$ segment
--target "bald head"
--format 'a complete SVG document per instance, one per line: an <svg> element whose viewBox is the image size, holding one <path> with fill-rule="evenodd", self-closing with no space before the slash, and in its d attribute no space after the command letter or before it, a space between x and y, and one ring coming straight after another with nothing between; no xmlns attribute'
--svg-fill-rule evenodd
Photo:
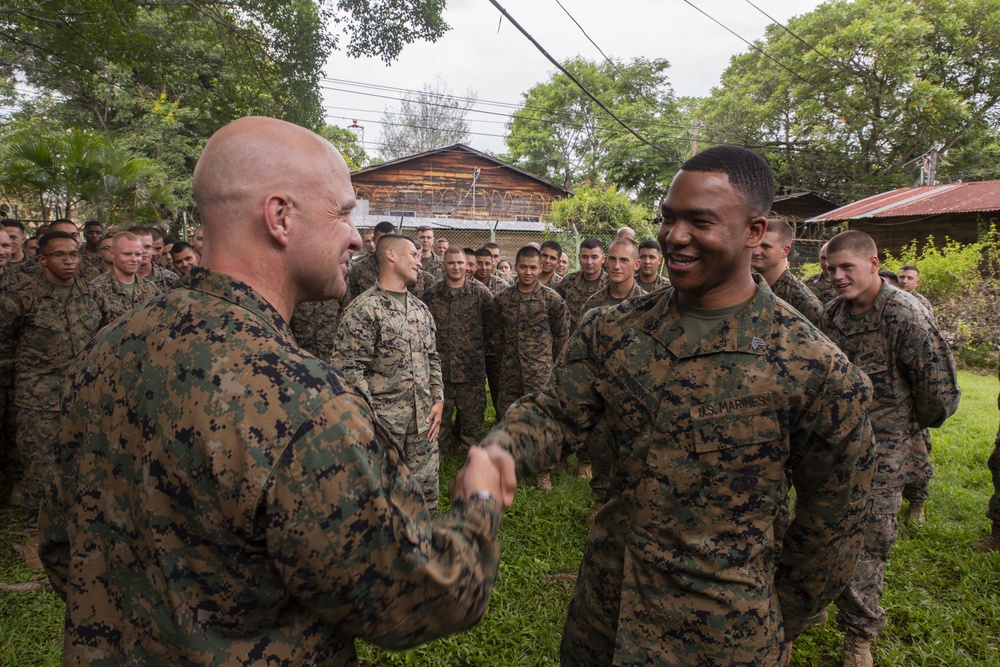
<svg viewBox="0 0 1000 667"><path fill-rule="evenodd" d="M239 279L262 292L284 316L299 302L340 298L345 288L343 277L352 252L361 247L361 240L350 218L355 199L347 166L339 153L327 140L306 129L281 120L261 117L240 118L219 129L207 142L193 174L193 190L202 221L204 242L201 266Z"/></svg>

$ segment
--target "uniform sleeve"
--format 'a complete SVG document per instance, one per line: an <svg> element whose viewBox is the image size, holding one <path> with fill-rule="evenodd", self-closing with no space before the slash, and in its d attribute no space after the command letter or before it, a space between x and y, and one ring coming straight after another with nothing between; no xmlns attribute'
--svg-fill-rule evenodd
<svg viewBox="0 0 1000 667"><path fill-rule="evenodd" d="M903 372L910 381L914 417L922 428L937 428L957 410L961 395L958 385L955 363L951 350L928 315L922 314L910 321L905 329L906 338L898 343L896 349L900 351L898 358Z"/></svg>
<svg viewBox="0 0 1000 667"><path fill-rule="evenodd" d="M310 420L311 429L288 446L274 472L266 503L268 553L290 594L347 636L355 636L394 650L410 647L474 626L485 612L497 572L499 547L496 536L501 516L498 505L490 500L456 501L450 511L431 519L420 490L395 447L381 431L374 430L372 412L358 396L346 393L325 404Z"/></svg>
<svg viewBox="0 0 1000 667"><path fill-rule="evenodd" d="M483 446L496 443L511 452L517 462L519 475L534 475L539 469L558 460L564 438L575 429L590 430L604 410L603 398L594 390L597 374L595 340L597 327L594 318L584 322L573 332L553 369L543 390L521 398L508 409L503 418L489 433L484 440Z"/></svg>
<svg viewBox="0 0 1000 667"><path fill-rule="evenodd" d="M788 464L796 494L794 518L784 536L782 553L775 580L784 620L785 639L790 642L814 622L815 618L835 599L850 581L863 543L863 524L869 509L877 459L873 432L868 416L872 395L871 384L863 373L840 356L822 389L818 391L796 430L791 435L791 453Z"/></svg>
<svg viewBox="0 0 1000 667"><path fill-rule="evenodd" d="M565 345L570 333L570 318L567 305L564 299L560 298L552 301L549 307L549 315L553 345L553 359L558 359Z"/></svg>
<svg viewBox="0 0 1000 667"><path fill-rule="evenodd" d="M443 381L441 363L436 341L436 326L433 318L428 309L427 316L429 326L430 344L428 350L428 361L430 373L429 384L429 391L432 402L444 402L443 389Z"/></svg>
<svg viewBox="0 0 1000 667"><path fill-rule="evenodd" d="M365 309L357 307L348 307L340 324L331 356L330 364L340 369L345 378L366 396L371 397L371 392L364 373L370 368L374 355L378 332L375 321Z"/></svg>
<svg viewBox="0 0 1000 667"><path fill-rule="evenodd" d="M22 304L19 299L9 293L0 297L0 368L12 374L16 356L17 336L24 324ZM10 377L5 385L0 386L12 386L12 377Z"/></svg>

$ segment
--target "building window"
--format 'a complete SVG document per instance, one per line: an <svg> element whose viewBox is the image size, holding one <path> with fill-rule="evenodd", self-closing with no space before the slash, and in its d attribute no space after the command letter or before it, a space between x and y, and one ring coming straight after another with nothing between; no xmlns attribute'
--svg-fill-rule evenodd
<svg viewBox="0 0 1000 667"><path fill-rule="evenodd" d="M393 217L415 217L415 211L409 211L391 210L388 212L388 216Z"/></svg>
<svg viewBox="0 0 1000 667"><path fill-rule="evenodd" d="M540 222L540 216L522 215L517 215L514 219L518 222Z"/></svg>

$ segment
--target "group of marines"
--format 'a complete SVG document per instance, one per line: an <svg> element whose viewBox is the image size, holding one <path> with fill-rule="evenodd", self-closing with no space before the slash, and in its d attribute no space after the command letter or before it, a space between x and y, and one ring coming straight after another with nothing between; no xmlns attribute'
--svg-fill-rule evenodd
<svg viewBox="0 0 1000 667"><path fill-rule="evenodd" d="M81 353L87 337L65 331L74 361L63 384L62 418L53 434L51 479L41 511L39 554L55 589L67 602L65 660L232 662L354 663L354 636L399 649L470 627L482 616L497 573L499 519L513 502L518 475L535 475L539 488L568 452L577 452L578 473L591 477L597 503L565 625L559 657L564 665L787 665L795 638L824 619L832 601L845 632L844 665L872 665L870 643L886 625L881 600L885 562L896 535L905 486L931 477L927 429L940 426L957 408L960 397L953 358L926 306L882 279L876 244L860 231L841 232L824 246L824 276L837 293L818 308L787 268L788 228L769 219L774 189L772 171L758 155L733 145L710 148L685 161L663 200L657 241L640 243L624 228L606 249L590 238L580 244L580 271L557 278L562 249L550 242L517 250L512 285L496 275L493 249L449 249L435 259L433 232L399 236L391 224L375 225L367 256L351 259L363 244L349 217L355 201L344 161L324 139L282 121L247 117L224 127L209 141L195 171L194 190L205 227L204 261L179 287L149 301L105 330ZM467 457L450 488L450 510L438 513L438 439ZM59 236L39 240L44 279L59 275L50 262L71 262L76 241ZM105 323L104 296L71 283L101 314L76 318ZM482 436L487 381L497 410L497 426ZM670 285L644 269L643 251L652 267L666 261ZM45 298L65 299L56 281Z"/></svg>

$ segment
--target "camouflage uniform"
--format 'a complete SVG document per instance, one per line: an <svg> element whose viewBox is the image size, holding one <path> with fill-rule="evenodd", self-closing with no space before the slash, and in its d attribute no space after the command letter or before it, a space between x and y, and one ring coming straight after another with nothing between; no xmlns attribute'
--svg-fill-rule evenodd
<svg viewBox="0 0 1000 667"><path fill-rule="evenodd" d="M100 252L90 252L84 245L80 251L81 255L80 262L80 267L87 267L98 275L103 274L105 271L102 257Z"/></svg>
<svg viewBox="0 0 1000 667"><path fill-rule="evenodd" d="M501 366L498 350L498 345L492 345L486 348L485 359L485 366L491 401L495 409L498 402ZM501 292L512 285L500 275L495 273L490 275L486 283L476 280L487 287L495 298Z"/></svg>
<svg viewBox="0 0 1000 667"><path fill-rule="evenodd" d="M922 429L940 426L957 408L960 396L952 353L925 311L913 300L884 281L872 308L859 318L852 316L849 306L839 297L826 304L823 315L823 330L871 380L874 388L874 400L870 414L878 449L878 470L875 478L873 508L865 527L865 546L849 586L837 600L838 620L856 635L869 638L878 636L885 627L885 611L879 607L886 559L897 535L897 514L901 508L903 487L906 483L929 479L933 473Z"/></svg>
<svg viewBox="0 0 1000 667"><path fill-rule="evenodd" d="M585 460L592 464L592 476L590 480L591 491L597 505L602 505L606 500L607 490L613 475L613 457L611 453L611 444L608 419L602 416L584 436L584 446L587 453ZM626 299L642 296L648 293L635 281L632 289L626 298L621 299L611 296L610 285L603 290L592 295L587 301L584 308L584 315L581 319L581 324L597 316L600 309L620 304Z"/></svg>
<svg viewBox="0 0 1000 667"><path fill-rule="evenodd" d="M439 489L438 475L439 463L437 443L427 441L429 425L424 422L433 405L444 400L440 360L436 348L434 322L428 309L419 299L407 293L405 310L394 297L376 285L360 295L344 309L330 364L339 368L347 379L369 398L377 415L402 446L404 458L414 477L421 485L428 506L432 513L436 512Z"/></svg>
<svg viewBox="0 0 1000 667"><path fill-rule="evenodd" d="M796 309L817 327L821 326L823 306L818 297L787 268L774 284L769 286L775 295L782 299Z"/></svg>
<svg viewBox="0 0 1000 667"><path fill-rule="evenodd" d="M59 399L70 364L100 328L110 320L110 307L105 297L78 279L69 289L69 296L62 295L61 289L44 278L25 277L0 298L0 339L5 357L14 359L14 393L16 441L23 467L22 509L25 515L25 526L31 533L36 529L39 506L47 484L52 477L54 456L58 440Z"/></svg>
<svg viewBox="0 0 1000 667"><path fill-rule="evenodd" d="M344 307L364 292L377 284L378 276L377 255L371 255L361 259L351 267L347 275L347 292L345 296ZM431 274L423 270L419 270L417 283L407 288L409 292L418 298L436 282Z"/></svg>
<svg viewBox="0 0 1000 667"><path fill-rule="evenodd" d="M428 287L433 286L436 282L444 280L444 269L442 260L432 253L430 257L421 257L422 270L430 274L432 280ZM423 294L422 291L417 294Z"/></svg>
<svg viewBox="0 0 1000 667"><path fill-rule="evenodd" d="M585 304L592 295L606 288L609 282L607 274L602 271L598 280L590 286L584 278L581 270L566 275L558 285L554 288L565 301L570 317L570 332L574 330L585 310Z"/></svg>
<svg viewBox="0 0 1000 667"><path fill-rule="evenodd" d="M784 640L791 641L815 621L850 578L862 540L861 525L868 506L876 455L867 411L872 391L870 383L846 357L798 313L777 299L762 280L753 300L699 341L686 338L673 289L633 299L589 317L571 336L543 392L517 402L485 440L509 448L526 474L553 458L567 429L590 429L603 413L609 420L616 467L604 508L598 513L588 539L564 631L561 651L562 665L693 665L774 667ZM779 559L774 558L772 529L777 506L786 501L790 482L797 488L797 511Z"/></svg>
<svg viewBox="0 0 1000 667"><path fill-rule="evenodd" d="M930 316L932 321L936 324L936 320L934 316L934 312L933 307L930 302L925 296L917 292L913 292L909 294L911 294L927 311Z"/></svg>
<svg viewBox="0 0 1000 667"><path fill-rule="evenodd" d="M154 264L150 272L145 278L155 284L161 292L166 292L176 287L180 281L180 276L176 273Z"/></svg>
<svg viewBox="0 0 1000 667"><path fill-rule="evenodd" d="M645 283L639 279L638 273L635 278L639 286L648 293L665 288L670 287L670 280L661 274L657 274L656 279L649 283Z"/></svg>
<svg viewBox="0 0 1000 667"><path fill-rule="evenodd" d="M302 349L317 357L326 361L331 358L337 335L345 300L332 299L324 301L299 303L294 309L290 324L290 328L297 342Z"/></svg>
<svg viewBox="0 0 1000 667"><path fill-rule="evenodd" d="M109 322L117 319L137 306L161 293L160 289L148 279L135 274L134 289L130 295L125 285L121 283L113 270L104 273L90 283L94 290L104 295L109 302L110 312Z"/></svg>
<svg viewBox="0 0 1000 667"><path fill-rule="evenodd" d="M183 288L166 293L104 331L74 367L64 408L58 480L42 511L42 558L55 591L66 601L64 664L165 665L356 665L355 636L395 649L409 647L473 625L484 612L497 571L499 510L492 500L457 501L447 515L432 520L396 445L376 421L368 403L328 363L300 351L280 314L249 286L227 276L195 266Z"/></svg>
<svg viewBox="0 0 1000 667"><path fill-rule="evenodd" d="M542 389L569 333L569 317L565 302L554 290L537 284L529 294L521 293L516 285L503 291L495 297L497 335L496 344L501 365L496 410L498 420L515 400L522 396Z"/></svg>
<svg viewBox="0 0 1000 667"><path fill-rule="evenodd" d="M81 252L81 259L79 263L75 277L83 283L89 283L96 279L103 273L103 269L89 265L84 264ZM40 263L34 262L31 263L23 262L19 271L19 279L38 280L43 279L43 268Z"/></svg>
<svg viewBox="0 0 1000 667"><path fill-rule="evenodd" d="M548 281L543 283L539 277L538 283L550 288L555 289L558 284L564 279L554 272Z"/></svg>
<svg viewBox="0 0 1000 667"><path fill-rule="evenodd" d="M485 350L492 348L492 337L495 331L492 293L477 280L466 280L462 287L454 290L443 280L424 293L423 298L434 320L436 328L436 345L439 357L444 390L444 407L439 440L441 449L445 451L460 441L463 449L476 445L483 436L483 423L486 404L485 389ZM457 418L453 428L452 415L457 407Z"/></svg>
<svg viewBox="0 0 1000 667"><path fill-rule="evenodd" d="M833 287L831 283L822 273L818 273L806 278L803 283L807 287L816 295L820 302L824 305L834 298L838 296L838 292Z"/></svg>
<svg viewBox="0 0 1000 667"><path fill-rule="evenodd" d="M0 360L0 489L7 480L16 480L21 478L21 464L17 449L15 434L15 411L13 402L14 350L12 346L7 345L8 352ZM19 274L0 268L0 295L5 294L13 283L19 278ZM4 496L0 498L0 506L6 503L7 498Z"/></svg>

